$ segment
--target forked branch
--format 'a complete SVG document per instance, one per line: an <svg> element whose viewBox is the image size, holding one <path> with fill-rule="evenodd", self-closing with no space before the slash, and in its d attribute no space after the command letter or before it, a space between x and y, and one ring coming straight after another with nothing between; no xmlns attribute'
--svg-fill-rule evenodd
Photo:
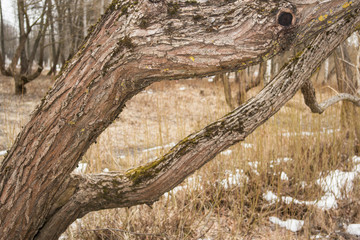
<svg viewBox="0 0 360 240"><path fill-rule="evenodd" d="M336 95L321 103L318 103L316 97L316 93L312 83L309 79L303 85L301 89L301 91L304 97L305 104L310 108L313 113L317 113L321 114L322 113L329 107L341 101L348 101L352 102L356 106L360 107L360 98L350 94L346 93L341 93Z"/></svg>
<svg viewBox="0 0 360 240"><path fill-rule="evenodd" d="M52 239L52 236L59 234L65 230L68 225L63 223L74 220L92 211L120 207L127 207L144 203L151 204L156 201L166 192L178 185L188 176L215 157L220 152L244 139L273 115L303 87L317 67L338 45L348 37L360 22L360 14L353 21L341 20L327 31L320 34L283 69L259 94L225 116L196 133L190 135L181 141L165 155L157 160L142 166L129 170L125 173L109 173L85 175L73 175L63 190L64 194L59 193L60 202L52 210L52 215L38 235L38 239ZM310 85L306 90L315 96ZM58 233L51 232L55 225ZM344 33L343 35L337 34L341 28ZM309 99L314 100L310 95Z"/></svg>

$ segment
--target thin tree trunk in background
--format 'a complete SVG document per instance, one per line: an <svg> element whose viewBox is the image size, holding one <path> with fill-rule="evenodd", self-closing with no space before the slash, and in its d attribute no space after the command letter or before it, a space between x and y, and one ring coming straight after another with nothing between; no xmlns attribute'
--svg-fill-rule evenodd
<svg viewBox="0 0 360 240"><path fill-rule="evenodd" d="M334 51L334 57L335 65L338 87L339 92L344 93L356 94L357 84L356 74L353 69L348 63L352 61L350 57L348 49L349 45L345 42ZM358 154L360 153L360 124L359 117L360 117L358 109L351 102L343 101L341 107L341 113L340 118L341 126L341 130L344 134L346 140L344 145L351 148L355 144L355 153Z"/></svg>
<svg viewBox="0 0 360 240"><path fill-rule="evenodd" d="M84 37L87 36L87 28L88 30L87 23L87 5L86 0L84 0L82 1L83 9L83 35Z"/></svg>
<svg viewBox="0 0 360 240"><path fill-rule="evenodd" d="M4 37L5 39L4 32L4 28L3 13L1 0L0 1L0 44L2 56L1 55L2 59L1 59L5 64L5 57L6 59L5 50L5 42Z"/></svg>
<svg viewBox="0 0 360 240"><path fill-rule="evenodd" d="M29 43L27 35L27 33L25 33L25 5L24 0L17 0L18 14L19 35L19 43L25 42L23 43L25 44L22 48L21 54L20 57L20 74L26 74L26 73L28 69L28 61L26 48L30 49L29 48ZM23 94L27 92L25 91L27 90L23 89L23 86L19 80L17 81L15 80L16 85L15 89L20 89L22 90L15 93L18 94ZM28 29L31 26L27 26L27 31ZM20 79L22 78L20 77L17 78Z"/></svg>
<svg viewBox="0 0 360 240"><path fill-rule="evenodd" d="M224 89L224 93L226 102L230 109L234 109L234 105L232 103L232 98L231 87L228 74L226 73L225 73L221 75L221 77Z"/></svg>
<svg viewBox="0 0 360 240"><path fill-rule="evenodd" d="M48 73L46 74L49 76L53 74L55 75L56 73L56 67L58 60L57 56L57 52L55 36L55 30L53 14L52 15L53 7L52 0L49 1L49 2L47 14L47 17L49 21L50 29L50 37L51 51L51 55L52 61L50 69ZM60 16L57 17L60 19ZM61 32L60 30L59 28L59 32Z"/></svg>
<svg viewBox="0 0 360 240"><path fill-rule="evenodd" d="M258 76L259 80L259 83L261 87L262 89L265 85L266 79L265 81L265 76L267 69L267 63L266 61L259 63L259 72Z"/></svg>
<svg viewBox="0 0 360 240"><path fill-rule="evenodd" d="M329 68L330 62L329 58L325 60L324 65L324 78L321 84L323 85L328 84L330 76L330 73Z"/></svg>
<svg viewBox="0 0 360 240"><path fill-rule="evenodd" d="M49 20L47 17L46 10L48 6L48 2L51 2L51 0L46 0L44 4L40 21L38 28L38 32L33 44L32 43L32 48L29 55L28 62L28 66L27 73L28 75L32 74L32 69L33 63L38 52L39 45L41 45L42 38L43 39L44 39L47 28L49 24ZM41 51L45 51L43 46L40 50L40 55L42 55L42 61L43 59L43 52L41 52ZM38 64L42 69L43 63L39 61Z"/></svg>
<svg viewBox="0 0 360 240"><path fill-rule="evenodd" d="M101 4L100 13L102 16L104 13L105 5L104 0L101 0Z"/></svg>
<svg viewBox="0 0 360 240"><path fill-rule="evenodd" d="M235 72L235 75L238 80L238 87L239 85L238 93L237 97L238 105L240 105L246 102L246 84L247 80L246 78L246 74L245 70L239 70Z"/></svg>

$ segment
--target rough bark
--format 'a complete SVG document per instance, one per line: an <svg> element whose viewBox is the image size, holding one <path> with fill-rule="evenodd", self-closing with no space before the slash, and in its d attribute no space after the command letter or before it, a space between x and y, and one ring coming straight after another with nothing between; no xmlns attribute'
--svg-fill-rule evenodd
<svg viewBox="0 0 360 240"><path fill-rule="evenodd" d="M81 49L68 63L59 76L55 84L19 135L0 167L0 239L56 239L71 222L89 212L107 208L126 207L143 203L151 204L165 192L170 190L224 149L242 140L274 114L295 94L312 74L316 68L348 35L360 26L360 4L356 2L349 3L343 0L321 1L207 1L202 3L140 0L136 1L114 1L101 20L92 30ZM70 174L85 152L103 130L113 122L130 98L152 83L160 80L198 77L233 71L261 61L307 39L307 46L255 97L226 116L182 140L163 157L149 164L122 173L115 173L77 176ZM282 13L292 14L292 22L286 21L280 17ZM323 19L326 13L327 21L311 21L315 19Z"/></svg>

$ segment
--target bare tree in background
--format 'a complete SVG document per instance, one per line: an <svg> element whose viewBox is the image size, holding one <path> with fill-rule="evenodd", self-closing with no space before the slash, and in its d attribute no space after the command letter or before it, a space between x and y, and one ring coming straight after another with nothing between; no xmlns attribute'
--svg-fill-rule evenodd
<svg viewBox="0 0 360 240"><path fill-rule="evenodd" d="M4 29L5 25L4 27L3 13L2 4L0 0L0 45L2 56L0 57L2 57L1 61L4 62L5 62L5 42L4 37L5 39L4 33Z"/></svg>
<svg viewBox="0 0 360 240"><path fill-rule="evenodd" d="M272 116L302 87L306 102L312 111L321 112L336 101L349 100L360 106L360 99L349 94L335 96L336 100L318 104L309 78L323 60L360 25L360 2L350 2L343 0L271 1L208 1L200 3L191 1L124 0L113 2L80 49L70 60L57 79L55 84L33 114L30 121L22 130L0 166L0 239L57 239L74 220L82 217L89 212L108 208L125 207L146 203L151 204L225 149L243 140ZM161 158L123 173L109 173L85 175L72 174L73 170L91 144L119 116L127 101L154 82L205 76L230 72L258 63L300 43L307 43L295 56L258 95L217 121L186 137ZM329 21L312 21L326 14Z"/></svg>
<svg viewBox="0 0 360 240"><path fill-rule="evenodd" d="M41 7L40 2L36 2L32 4L29 4L23 0L17 0L19 32L19 39L17 48L10 65L6 69L2 51L1 56L1 61L0 65L2 74L13 77L15 82L15 94L20 95L26 93L25 85L38 77L41 73L43 69L44 38L48 23L46 16L46 11L49 0L45 1ZM31 10L36 11L34 10L40 7L40 14L36 20L30 21L32 20L29 14ZM33 43L31 44L29 40L29 36L36 27L37 33ZM37 53L39 53L38 64L37 70L33 71L32 67ZM20 70L17 69L17 64L20 59Z"/></svg>
<svg viewBox="0 0 360 240"><path fill-rule="evenodd" d="M51 67L48 75L56 74L57 70L57 66L61 66L65 64L66 60L70 59L80 46L85 37L88 33L88 29L91 25L95 24L102 14L104 13L105 5L109 1L83 0L79 1L65 0L53 0L49 2L48 16L50 23L49 33L50 37L49 41L51 46Z"/></svg>
<svg viewBox="0 0 360 240"><path fill-rule="evenodd" d="M346 41L340 45L334 53L334 57L336 74L338 83L338 88L339 92L347 93L349 94L356 95L356 91L359 89L357 75L358 77L357 71L359 71L356 66L352 64L358 57L356 49L347 41ZM357 108L350 102L344 101L341 106L341 130L346 136L350 145L355 142L355 150L358 155L360 152L360 130L359 113Z"/></svg>

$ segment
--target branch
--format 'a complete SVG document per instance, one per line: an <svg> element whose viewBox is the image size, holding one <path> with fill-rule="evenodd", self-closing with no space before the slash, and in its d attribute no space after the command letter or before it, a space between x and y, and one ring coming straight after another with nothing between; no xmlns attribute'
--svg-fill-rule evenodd
<svg viewBox="0 0 360 240"><path fill-rule="evenodd" d="M340 43L346 39L360 22L360 15L356 14L356 18L351 21L343 19L337 24L320 34L285 67L281 71L259 94L225 116L196 133L190 135L181 141L165 155L157 160L142 166L129 170L125 173L109 173L82 175L73 175L67 183L71 187L59 192L60 196L64 191L64 196L52 211L48 221L39 234L38 239L51 239L51 235L56 233L49 231L55 227L59 233L63 232L67 226L66 222L74 220L83 216L89 212L104 209L126 207L141 204L151 204L158 200L164 193L172 189L183 181L187 177L212 159L220 152L244 139L273 115L302 88L315 70Z"/></svg>
<svg viewBox="0 0 360 240"><path fill-rule="evenodd" d="M39 65L37 69L34 73L27 75L25 75L21 76L22 82L23 80L24 84L26 84L34 80L40 76L43 69L44 68L40 66Z"/></svg>
<svg viewBox="0 0 360 240"><path fill-rule="evenodd" d="M301 91L304 97L305 104L310 108L313 113L317 113L321 114L322 113L329 107L338 102L343 101L348 101L353 102L356 106L360 107L360 98L357 97L347 93L342 93L338 94L323 102L319 104L316 99L316 93L312 83L309 79L308 81L305 82L301 88Z"/></svg>

